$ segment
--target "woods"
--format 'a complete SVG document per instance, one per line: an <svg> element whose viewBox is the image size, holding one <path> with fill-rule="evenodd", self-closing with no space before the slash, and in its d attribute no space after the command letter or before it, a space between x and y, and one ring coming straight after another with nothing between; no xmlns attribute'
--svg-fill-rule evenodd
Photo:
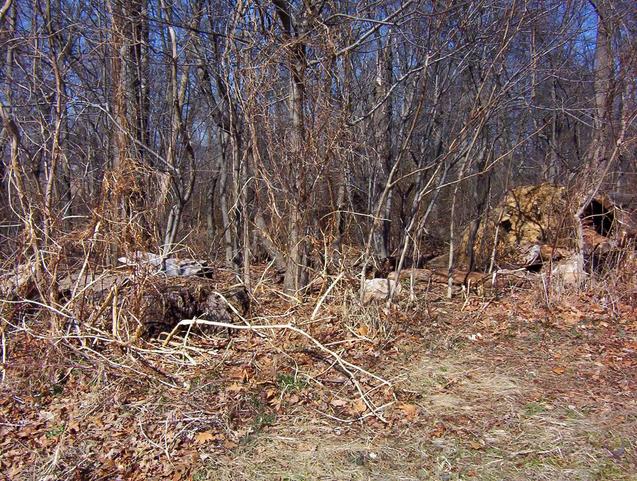
<svg viewBox="0 0 637 481"><path fill-rule="evenodd" d="M382 2L238 2L27 2L6 0L2 9L2 40L7 49L2 62L3 235L23 256L40 258L42 271L60 249L59 238L99 227L95 241L114 256L141 248L166 254L184 245L235 268L246 281L253 263L273 259L289 293L298 293L326 266L338 271L345 244L380 257L429 249L427 241L457 243L460 230L470 224L470 251L482 217L511 186L546 181L569 187L583 198L601 188L629 199L635 176L635 12L628 2Z"/></svg>

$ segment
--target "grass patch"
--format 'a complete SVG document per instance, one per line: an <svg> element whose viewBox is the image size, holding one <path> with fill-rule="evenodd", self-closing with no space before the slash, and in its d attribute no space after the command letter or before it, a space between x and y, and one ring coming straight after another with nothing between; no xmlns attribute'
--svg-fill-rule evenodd
<svg viewBox="0 0 637 481"><path fill-rule="evenodd" d="M56 425L54 426L46 432L46 437L49 438L57 437L65 432L65 426L61 424L60 425Z"/></svg>
<svg viewBox="0 0 637 481"><path fill-rule="evenodd" d="M546 408L542 403L538 402L528 402L524 407L524 412L526 416L535 416L542 413L546 412Z"/></svg>
<svg viewBox="0 0 637 481"><path fill-rule="evenodd" d="M634 481L637 479L637 475L630 475L623 469L619 466L610 461L601 464L597 466L594 472L594 481Z"/></svg>
<svg viewBox="0 0 637 481"><path fill-rule="evenodd" d="M287 373L280 373L277 377L277 383L279 387L283 392L300 391L306 388L308 384L307 380L302 379L295 375Z"/></svg>

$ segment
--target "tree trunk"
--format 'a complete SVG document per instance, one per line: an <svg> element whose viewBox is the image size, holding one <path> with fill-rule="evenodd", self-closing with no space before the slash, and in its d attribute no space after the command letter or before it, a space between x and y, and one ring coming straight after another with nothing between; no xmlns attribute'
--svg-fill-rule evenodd
<svg viewBox="0 0 637 481"><path fill-rule="evenodd" d="M305 53L305 46L302 40L303 34L302 23L292 15L290 2L282 0L273 0L287 40L293 44L288 47L289 54L288 63L290 73L289 82L289 96L288 107L291 127L290 134L290 157L292 173L288 204L289 208L289 223L287 249L287 264L284 279L284 287L287 293L295 294L300 290L304 268L303 261L305 257L304 219L301 202L304 198L305 180L303 173L303 145L305 141L304 107L304 78L306 66Z"/></svg>

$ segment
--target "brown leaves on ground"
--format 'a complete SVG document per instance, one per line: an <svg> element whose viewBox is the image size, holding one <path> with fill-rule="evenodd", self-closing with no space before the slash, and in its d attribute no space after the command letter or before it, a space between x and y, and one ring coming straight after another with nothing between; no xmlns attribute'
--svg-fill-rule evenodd
<svg viewBox="0 0 637 481"><path fill-rule="evenodd" d="M418 407L414 404L402 403L397 406L400 410L408 420L412 420L413 419L417 416L418 412Z"/></svg>
<svg viewBox="0 0 637 481"><path fill-rule="evenodd" d="M359 376L360 387L370 396L365 402L344 371L331 358L293 333L278 331L263 337L243 330L190 338L197 350L187 351L192 365L177 356L154 352L151 344L138 353L106 344L97 347L100 356L84 351L74 344L55 343L18 333L11 337L10 363L0 397L0 471L13 480L30 478L101 479L189 479L197 468L209 464L214 455L249 445L257 435L301 415L342 426L336 419L346 419L375 430L378 434L422 430L427 439L444 441L450 435L466 439L466 446L474 451L484 449L484 440L475 434L475 421L458 413L443 417L432 416L432 406L453 406L464 401L453 392L472 381L477 389L491 389L487 380L472 380L471 370L432 378L428 395L416 394L399 380L392 391L366 376ZM511 371L536 372L533 388L578 407L593 394L602 402L614 403L634 395L637 360L637 318L634 307L620 302L606 305L594 294L573 296L547 306L535 292L518 291L499 299L437 300L384 309L350 306L348 310L326 303L326 319L307 326L312 335L325 344L333 343L346 359L387 378L408 379L414 367L426 356L477 356ZM285 312L277 295L261 299L261 312L276 315ZM307 302L291 311L299 324L308 319L316 302ZM529 415L550 405L542 396L530 401ZM372 415L368 404L384 406L384 424ZM161 371L167 376L139 375Z"/></svg>

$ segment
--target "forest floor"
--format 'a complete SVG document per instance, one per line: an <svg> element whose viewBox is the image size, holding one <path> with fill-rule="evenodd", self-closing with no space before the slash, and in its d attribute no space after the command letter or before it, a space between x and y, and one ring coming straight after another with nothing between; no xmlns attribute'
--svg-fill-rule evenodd
<svg viewBox="0 0 637 481"><path fill-rule="evenodd" d="M309 322L317 299L292 307L273 291L263 293L254 322L293 322L346 360L390 382L392 387L362 373L357 378L370 403L387 406L375 416L361 399L346 372L331 356L286 329L261 332L220 330L192 336L182 348L163 349L157 341L136 349L112 341L84 347L65 339L34 335L36 328L14 332L10 338L4 383L0 388L0 480L80 480L400 480L571 480L610 481L637 480L637 312L634 306L589 292L569 294L547 301L537 289L511 291L494 298L457 296L451 301L430 288L411 301L404 299L390 310L379 305L361 306L345 296L328 299L313 322Z"/></svg>

